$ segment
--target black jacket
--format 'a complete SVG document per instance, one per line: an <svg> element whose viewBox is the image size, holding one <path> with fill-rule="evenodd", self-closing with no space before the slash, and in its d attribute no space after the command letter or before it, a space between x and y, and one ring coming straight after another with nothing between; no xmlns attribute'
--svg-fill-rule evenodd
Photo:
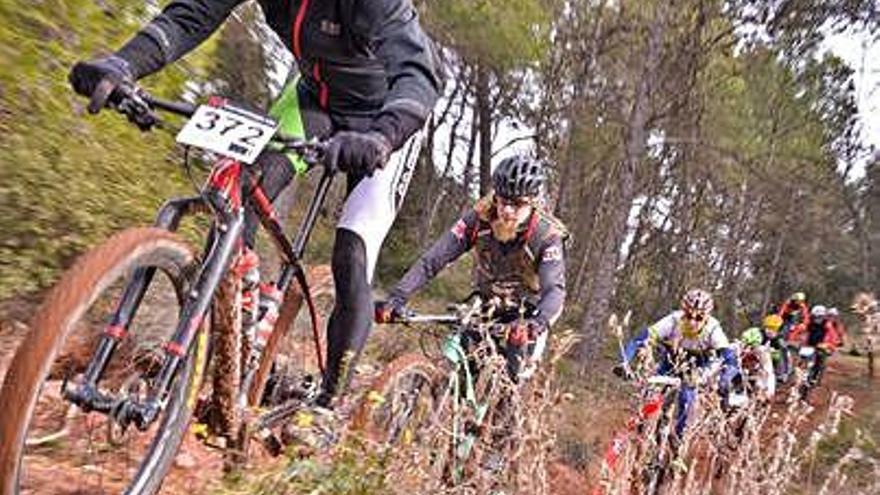
<svg viewBox="0 0 880 495"><path fill-rule="evenodd" d="M396 148L422 126L437 100L440 87L432 44L419 25L417 14L410 0L258 0L269 25L292 52L302 75L301 83L326 112L338 117L372 118L371 128L383 133ZM119 51L118 55L129 62L138 78L156 71L192 50L217 29L242 0L174 0L137 35Z"/></svg>

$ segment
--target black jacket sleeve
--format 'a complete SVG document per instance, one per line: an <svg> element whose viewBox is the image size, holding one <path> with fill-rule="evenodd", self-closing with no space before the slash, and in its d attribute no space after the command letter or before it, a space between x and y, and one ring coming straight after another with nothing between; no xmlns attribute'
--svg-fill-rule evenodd
<svg viewBox="0 0 880 495"><path fill-rule="evenodd" d="M418 260L407 272L391 291L389 299L404 304L409 298L437 275L443 268L466 252L471 248L471 234L476 227L478 222L476 213L472 210L459 219L453 227L442 235Z"/></svg>
<svg viewBox="0 0 880 495"><path fill-rule="evenodd" d="M136 78L140 78L157 71L166 65L175 61L196 47L217 30L236 6L245 0L174 0L143 29L116 53L129 63Z"/></svg>
<svg viewBox="0 0 880 495"><path fill-rule="evenodd" d="M441 87L433 44L420 26L417 13L410 0L361 0L357 5L365 10L361 20L367 24L356 27L368 38L376 56L384 64L389 89L382 109L374 120L372 127L387 137L395 149L401 147L405 140L422 127L437 101Z"/></svg>
<svg viewBox="0 0 880 495"><path fill-rule="evenodd" d="M552 236L546 242L541 250L538 270L540 287L540 293L537 308L539 312L537 318L547 327L552 326L562 313L566 295L566 289L563 239L559 236Z"/></svg>

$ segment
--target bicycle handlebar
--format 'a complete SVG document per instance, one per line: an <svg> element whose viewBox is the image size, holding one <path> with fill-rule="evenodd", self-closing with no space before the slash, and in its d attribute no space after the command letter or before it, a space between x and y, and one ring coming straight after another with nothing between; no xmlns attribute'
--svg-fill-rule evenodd
<svg viewBox="0 0 880 495"><path fill-rule="evenodd" d="M391 323L414 324L431 324L452 325L461 323L461 319L459 316L450 314L438 314L434 315L428 314L424 315L412 314L410 315L403 315L391 321Z"/></svg>
<svg viewBox="0 0 880 495"><path fill-rule="evenodd" d="M166 100L152 96L149 92L135 85L122 85L117 87L108 105L124 115L143 130L149 130L161 121L154 111L160 110L180 116L189 118L194 115L198 106L187 102ZM321 141L309 140L284 134L279 131L272 137L271 141L282 146L281 152L291 151L297 153L308 165L327 165L324 159L326 155L327 144Z"/></svg>

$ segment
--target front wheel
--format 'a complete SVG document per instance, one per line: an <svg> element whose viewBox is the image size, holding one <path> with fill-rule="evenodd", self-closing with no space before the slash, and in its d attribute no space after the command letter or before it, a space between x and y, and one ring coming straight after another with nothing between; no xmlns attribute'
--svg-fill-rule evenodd
<svg viewBox="0 0 880 495"><path fill-rule="evenodd" d="M352 419L352 430L360 432L387 453L391 453L395 467L387 472L407 474L388 481L397 486L409 488L408 483L416 482L412 489L442 491L453 479L455 449L466 434L463 427L461 385L456 373L445 373L422 354L413 353L403 355L389 363L375 380L363 398Z"/></svg>
<svg viewBox="0 0 880 495"><path fill-rule="evenodd" d="M83 374L98 341L134 272L155 272L97 386L103 394L120 400L130 397L141 398L156 378L164 357L163 346L174 332L194 261L191 249L173 233L153 228L125 230L86 254L66 273L36 313L30 325L30 333L18 349L6 375L0 395L4 410L0 424L0 491L3 495L55 493L100 493L153 494L158 490L174 459L191 416L206 357L206 332L199 331L196 343L175 376L167 402L158 419L143 432L132 426L123 430L106 414L84 411L68 402L61 394L62 384Z"/></svg>
<svg viewBox="0 0 880 495"><path fill-rule="evenodd" d="M362 431L373 440L385 445L393 446L412 443L421 432L421 429L429 424L439 398L436 389L440 371L426 358L419 354L406 354L392 361L375 380L356 411L353 420L353 428Z"/></svg>

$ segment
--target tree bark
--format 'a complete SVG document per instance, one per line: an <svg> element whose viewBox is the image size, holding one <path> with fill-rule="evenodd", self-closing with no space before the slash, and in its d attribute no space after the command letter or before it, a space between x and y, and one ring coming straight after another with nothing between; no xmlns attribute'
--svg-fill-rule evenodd
<svg viewBox="0 0 880 495"><path fill-rule="evenodd" d="M485 196L491 189L492 124L491 89L490 85L491 75L488 69L481 63L477 69L476 100L476 115L479 127L479 188L480 196Z"/></svg>
<svg viewBox="0 0 880 495"><path fill-rule="evenodd" d="M616 287L619 256L619 247L625 236L627 221L635 194L636 169L644 157L648 134L647 123L651 117L650 99L662 51L662 44L666 26L667 5L660 1L649 31L647 46L645 51L628 120L625 141L625 156L618 168L618 193L605 209L608 215L610 226L607 237L602 244L590 295L580 325L580 332L583 338L580 345L580 357L583 368L589 365L604 346L606 334L605 323L610 312L610 304Z"/></svg>

